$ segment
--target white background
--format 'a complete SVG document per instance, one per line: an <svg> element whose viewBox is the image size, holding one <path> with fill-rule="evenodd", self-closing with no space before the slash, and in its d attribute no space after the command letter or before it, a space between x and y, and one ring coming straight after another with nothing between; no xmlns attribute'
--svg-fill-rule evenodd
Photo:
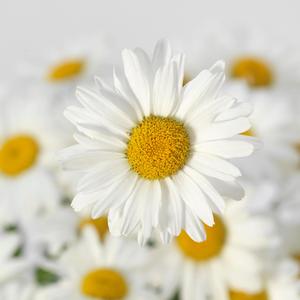
<svg viewBox="0 0 300 300"><path fill-rule="evenodd" d="M227 25L243 26L251 23L265 32L281 35L285 39L289 39L300 42L300 0L208 0L204 1L200 0L147 0L51 0L0 0L0 79L8 78L17 63L29 55L33 56L46 49L51 49L64 40L75 39L89 33L105 32L113 36L117 37L122 47L129 47L137 45L147 47L153 44L156 39L176 34L184 35L191 32L205 21L216 22Z"/></svg>

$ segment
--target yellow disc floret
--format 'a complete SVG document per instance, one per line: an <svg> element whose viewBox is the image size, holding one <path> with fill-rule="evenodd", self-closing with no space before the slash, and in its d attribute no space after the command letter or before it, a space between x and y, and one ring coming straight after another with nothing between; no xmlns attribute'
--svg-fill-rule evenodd
<svg viewBox="0 0 300 300"><path fill-rule="evenodd" d="M192 240L185 231L182 231L180 235L177 238L177 245L184 255L196 261L205 261L217 256L221 253L222 250L225 243L226 237L226 229L224 224L220 217L216 215L214 217L215 223L213 227L205 226L207 238L205 241L199 243Z"/></svg>
<svg viewBox="0 0 300 300"><path fill-rule="evenodd" d="M90 272L83 277L82 281L81 290L84 295L98 299L113 300L120 300L124 298L128 293L128 289L127 284L123 276L117 271L112 269L106 268L100 268Z"/></svg>
<svg viewBox="0 0 300 300"><path fill-rule="evenodd" d="M265 291L263 291L259 293L250 294L248 293L243 293L245 292L231 290L229 294L230 294L230 300L268 300L268 297Z"/></svg>
<svg viewBox="0 0 300 300"><path fill-rule="evenodd" d="M0 150L0 171L8 176L16 176L33 166L38 156L39 151L39 147L35 139L30 136L24 135L18 135L10 138L5 141Z"/></svg>
<svg viewBox="0 0 300 300"><path fill-rule="evenodd" d="M126 152L127 159L132 169L142 177L149 180L163 179L164 178L176 174L187 162L190 152L190 139L186 128L183 123L173 118L156 116L150 116L145 118L142 122L132 129Z"/></svg>
<svg viewBox="0 0 300 300"><path fill-rule="evenodd" d="M79 59L71 59L62 62L51 68L51 69L47 76L48 80L53 81L60 81L70 79L78 75L83 71L85 64L83 60Z"/></svg>
<svg viewBox="0 0 300 300"><path fill-rule="evenodd" d="M108 231L108 226L107 217L104 216L96 219L86 218L82 219L79 225L80 230L81 229L88 225L89 225L93 226L96 231L98 235L101 240L105 240L104 239Z"/></svg>
<svg viewBox="0 0 300 300"><path fill-rule="evenodd" d="M250 87L263 87L270 86L273 82L273 73L271 69L267 63L262 60L258 58L252 57L245 57L236 60L233 64L231 71L231 76L235 78L242 79L246 80Z"/></svg>

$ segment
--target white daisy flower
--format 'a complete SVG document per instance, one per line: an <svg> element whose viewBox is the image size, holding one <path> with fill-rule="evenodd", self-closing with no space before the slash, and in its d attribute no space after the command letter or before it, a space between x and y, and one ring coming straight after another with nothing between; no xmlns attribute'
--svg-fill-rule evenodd
<svg viewBox="0 0 300 300"><path fill-rule="evenodd" d="M169 247L172 249L165 253L167 256L174 255L173 266L171 265L173 272L177 272L180 290L180 299L187 300L200 299L227 300L240 298L231 298L231 294L241 291L252 294L260 293L264 286L264 272L269 265L269 260L266 255L276 250L280 241L276 233L275 227L272 220L266 217L256 216L249 214L246 208L247 202L251 200L252 195L247 195L245 199L238 203L229 203L225 214L223 218L216 216L214 227L206 227L207 233L207 240L200 243L194 241L183 231L174 243Z"/></svg>
<svg viewBox="0 0 300 300"><path fill-rule="evenodd" d="M264 289L259 292L255 293L248 293L241 291L237 291L231 292L229 300L281 300L285 299L294 300L300 300L300 288L299 271L299 267L295 262L286 259L281 261L275 266L270 274L266 277L265 282Z"/></svg>
<svg viewBox="0 0 300 300"><path fill-rule="evenodd" d="M172 55L169 44L164 41L158 43L151 58L141 49L123 51L124 74L114 74L114 87L111 88L97 78L98 90L78 89L77 96L83 107L69 107L64 114L75 124L79 132L74 135L78 144L63 151L61 157L65 168L85 172L78 186L78 193L71 204L77 212L90 206L93 219L108 213L110 230L126 236L137 230L139 243L143 243L150 237L153 227L159 231L164 243L183 229L195 240L200 241L205 238L204 226L199 223L199 219L209 226L213 226L213 211L224 212L224 194L234 199L242 199L243 191L235 180L242 174L228 159L247 156L253 152L254 148L247 138L238 135L251 127L247 117L251 110L250 106L228 96L220 96L218 92L224 81L224 63L218 62L209 70L204 70L192 81L182 88L184 64L183 54Z"/></svg>
<svg viewBox="0 0 300 300"><path fill-rule="evenodd" d="M78 217L69 207L59 207L57 210L51 211L45 214L36 216L21 224L21 229L23 236L24 248L24 252L35 256L46 253L47 255L54 256L58 256L65 248L76 240L78 228Z"/></svg>
<svg viewBox="0 0 300 300"><path fill-rule="evenodd" d="M290 48L285 45L280 39L275 39L262 35L260 31L256 30L240 30L242 29L231 30L218 27L217 29L211 26L203 26L203 28L211 28L207 30L197 33L197 39L194 32L192 41L188 48L191 52L190 58L187 65L186 74L187 78L193 78L202 69L208 66L217 59L221 57L226 62L228 76L234 79L246 81L249 86L254 89L259 88L274 88L295 89L299 90L300 76L300 56L296 53L293 54Z"/></svg>
<svg viewBox="0 0 300 300"><path fill-rule="evenodd" d="M22 242L20 235L14 232L0 232L0 266L1 270L0 275L0 299L11 300L42 300L37 297L37 291L43 287L37 285L37 270L33 272L31 264L29 260L19 253L20 251L20 246ZM42 275L44 276L44 282L40 281L40 284L45 283L45 270ZM48 280L49 282L49 271L48 274ZM42 272L41 268L38 272Z"/></svg>
<svg viewBox="0 0 300 300"><path fill-rule="evenodd" d="M93 299L125 299L123 300L157 299L148 291L146 279L147 267L151 264L148 251L144 248L139 248L135 241L126 240L109 236L103 243L99 241L96 231L91 228L84 228L81 239L64 253L60 260L62 281L45 291L45 299L61 300L70 299L78 300Z"/></svg>
<svg viewBox="0 0 300 300"><path fill-rule="evenodd" d="M76 41L64 43L58 48L50 50L48 49L43 56L29 60L20 65L19 70L23 80L29 79L34 81L35 83L39 83L49 87L54 91L59 91L59 89L73 88L77 83L92 77L96 74L106 74L109 65L108 58L113 50L112 43L108 38L96 36L81 38Z"/></svg>
<svg viewBox="0 0 300 300"><path fill-rule="evenodd" d="M267 296L264 300L281 300L285 299L294 300L300 300L300 284L299 273L300 275L299 265L293 261L289 259L282 259L271 272L270 276L267 280L266 291Z"/></svg>
<svg viewBox="0 0 300 300"><path fill-rule="evenodd" d="M51 210L57 207L60 200L61 196L56 180L52 171L56 166L54 162L55 152L65 144L59 129L51 118L51 111L47 105L40 99L30 99L27 94L25 98L17 97L9 97L5 100L1 101L0 124L0 205L1 223L9 223L17 221L20 217L25 218L30 217L44 211Z"/></svg>
<svg viewBox="0 0 300 300"><path fill-rule="evenodd" d="M295 145L300 141L300 134L297 125L297 113L286 99L286 95L281 93L259 91L251 95L250 99L253 106L253 111L250 117L252 128L244 134L257 138L263 143L262 149L249 158L241 161L240 167L244 175L249 177L254 180L260 180L266 178L282 177L282 173L287 174L294 170L299 165L300 157Z"/></svg>
<svg viewBox="0 0 300 300"><path fill-rule="evenodd" d="M300 221L299 217L300 213L300 173L297 172L275 180L268 179L258 186L256 186L257 194L262 196L258 197L253 197L251 203L249 204L249 208L254 215L266 215L271 217L276 223L278 230L277 230L282 240L281 252L285 255L293 256L299 258L300 256L300 242L298 237L300 230Z"/></svg>

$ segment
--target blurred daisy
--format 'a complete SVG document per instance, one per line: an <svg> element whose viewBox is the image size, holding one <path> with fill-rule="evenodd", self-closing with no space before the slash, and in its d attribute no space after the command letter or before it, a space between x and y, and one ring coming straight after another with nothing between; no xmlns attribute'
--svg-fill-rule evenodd
<svg viewBox="0 0 300 300"><path fill-rule="evenodd" d="M0 212L1 218L0 223L4 223L18 221L19 217L26 218L41 212L57 207L61 195L52 171L56 166L54 159L56 150L65 145L62 132L60 128L56 128L56 124L51 118L51 110L47 104L40 99L33 99L25 94L23 99L20 95L13 96L8 93L6 99L1 101L0 124Z"/></svg>
<svg viewBox="0 0 300 300"><path fill-rule="evenodd" d="M110 42L104 37L94 37L79 39L71 43L65 43L59 48L48 51L44 56L22 64L19 71L27 79L33 80L34 84L39 83L49 87L54 91L61 88L66 89L66 88L73 89L75 84L88 78L92 78L96 74L106 74L110 62L108 58L111 53L113 48Z"/></svg>
<svg viewBox="0 0 300 300"><path fill-rule="evenodd" d="M172 246L174 259L178 261L177 268L181 290L181 300L206 299L206 296L216 300L241 299L248 299L246 298L231 298L229 294L237 291L241 291L252 294L260 293L264 286L264 282L263 273L268 265L267 254L271 251L275 250L279 243L275 230L276 228L270 218L250 215L246 208L246 204L251 198L247 198L238 203L229 202L224 217L215 216L215 225L212 227L207 227L207 240L200 243L195 242L183 231ZM167 255L171 255L170 251Z"/></svg>
<svg viewBox="0 0 300 300"><path fill-rule="evenodd" d="M261 34L261 32L245 30L225 30L222 28L214 28L209 26L210 29L199 33L197 41L195 37L189 48L192 52L188 64L186 74L187 78L193 78L201 69L205 68L217 59L223 58L227 65L228 76L237 80L244 80L252 89L261 88L271 88L275 87L284 88L298 88L300 81L300 56L294 54L280 41L271 41Z"/></svg>
<svg viewBox="0 0 300 300"><path fill-rule="evenodd" d="M95 230L91 228L84 228L81 239L64 253L60 260L62 278L61 282L45 291L45 299L54 299L59 300L72 299L76 300L93 299L129 299L133 300L148 299L155 299L147 289L146 275L147 271L147 266L150 266L149 253L144 248L139 248L135 241L126 240L109 236L104 243L100 242L97 234Z"/></svg>
<svg viewBox="0 0 300 300"><path fill-rule="evenodd" d="M219 96L218 92L224 81L224 63L218 62L209 70L204 70L190 83L182 87L184 64L184 55L172 55L169 44L164 41L157 43L152 59L141 49L123 51L124 74L114 74L114 89L97 79L98 86L97 90L78 89L77 96L83 107L69 107L65 113L66 117L75 124L79 132L74 135L78 143L62 152L61 158L66 169L86 172L85 176L79 181L78 192L71 205L77 212L89 206L93 218L107 214L111 231L127 236L133 232L138 232L138 241L143 244L151 235L153 228L159 231L164 242L168 242L173 235L177 236L183 228L196 242L205 239L204 228L199 219L209 226L213 226L213 211L223 212L225 205L223 191L225 185L227 194L230 198L239 199L243 196L243 191L235 180L242 174L228 159L247 156L253 152L254 146L248 142L249 138L237 135L250 129L250 124L247 117L251 110L250 106L228 96Z"/></svg>
<svg viewBox="0 0 300 300"><path fill-rule="evenodd" d="M244 175L249 176L254 180L260 180L267 177L269 178L280 177L283 173L287 174L296 169L299 164L300 157L295 146L300 139L300 135L296 123L297 115L288 101L286 101L286 95L280 93L259 91L252 95L250 100L253 105L253 111L250 117L252 128L243 134L258 138L263 144L263 148L247 159L242 161L239 165Z"/></svg>
<svg viewBox="0 0 300 300"><path fill-rule="evenodd" d="M22 242L19 235L14 232L0 232L0 266L1 270L0 277L0 299L11 300L42 300L37 297L37 291L42 287L37 285L43 283L37 281L38 277L35 278L36 271L33 272L31 262L21 254L20 246Z"/></svg>
<svg viewBox="0 0 300 300"><path fill-rule="evenodd" d="M23 243L24 255L37 256L43 254L53 257L57 257L67 246L73 243L77 239L78 223L79 217L68 207L58 207L58 209L34 217L21 224L20 229L22 232L24 245Z"/></svg>
<svg viewBox="0 0 300 300"><path fill-rule="evenodd" d="M300 221L299 217L300 213L300 172L292 173L288 176L283 176L277 180L271 179L263 181L260 185L255 187L257 191L256 195L262 195L259 197L252 197L252 201L249 205L250 212L256 215L267 215L273 219L277 226L280 237L283 241L280 250L282 254L297 257L295 258L300 258L300 241L298 237L300 229Z"/></svg>
<svg viewBox="0 0 300 300"><path fill-rule="evenodd" d="M229 300L281 300L285 299L292 300L296 300L300 299L300 290L299 269L296 263L290 260L284 260L276 264L271 273L266 279L265 288L261 291L257 293L247 293L240 291L231 291L230 294ZM213 298L216 300L219 298Z"/></svg>

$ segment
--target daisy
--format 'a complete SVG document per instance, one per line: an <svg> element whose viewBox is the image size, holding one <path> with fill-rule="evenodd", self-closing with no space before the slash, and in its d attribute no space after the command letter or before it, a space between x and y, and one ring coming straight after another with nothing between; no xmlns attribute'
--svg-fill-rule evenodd
<svg viewBox="0 0 300 300"><path fill-rule="evenodd" d="M276 224L281 238L283 242L282 243L281 252L287 256L292 256L299 259L300 255L300 243L299 238L300 222L299 218L300 212L300 174L298 171L287 176L283 176L282 178L270 179L265 181L257 187L258 191L257 194L261 194L261 197L254 197L249 205L249 208L254 215L265 215L272 218ZM260 200L264 198L264 202Z"/></svg>
<svg viewBox="0 0 300 300"><path fill-rule="evenodd" d="M147 271L147 266L150 266L149 254L145 248L139 248L135 241L126 240L109 236L104 243L100 242L96 231L92 228L84 228L81 239L64 253L60 260L62 281L45 291L46 299L62 300L67 299L81 300L90 299L122 299L126 300L153 299L157 299L147 289L146 275Z"/></svg>
<svg viewBox="0 0 300 300"><path fill-rule="evenodd" d="M285 299L294 300L298 300L300 297L300 287L299 272L299 268L295 262L288 259L284 259L279 262L273 269L271 273L267 276L265 282L265 286L263 290L257 293L247 293L240 291L231 291L229 300L249 300L247 299L256 300L281 300Z"/></svg>
<svg viewBox="0 0 300 300"><path fill-rule="evenodd" d="M209 26L209 30L203 31L198 34L196 39L193 35L193 40L188 47L191 52L190 59L187 64L186 75L188 79L193 78L202 69L208 66L216 59L222 57L226 63L228 76L234 80L242 80L246 82L251 89L267 89L271 88L298 89L300 78L300 73L299 69L300 63L300 57L292 53L288 47L284 46L280 40L272 40L268 37L264 36L256 30L224 30L224 28L215 28Z"/></svg>
<svg viewBox="0 0 300 300"><path fill-rule="evenodd" d="M81 171L85 174L79 182L77 194L71 205L77 212L89 206L93 218L107 214L110 230L126 236L134 232L138 232L138 241L142 244L150 237L153 229L159 230L163 241L167 242L183 228L196 242L205 239L204 228L199 219L209 226L213 226L213 211L224 212L224 196L239 200L243 195L243 191L235 180L242 174L228 159L247 156L253 152L254 148L247 138L238 135L251 127L247 117L251 110L247 103L241 103L229 96L220 96L218 92L224 82L224 64L218 61L211 69L203 71L192 81L182 88L184 64L183 54L172 55L169 44L164 40L157 44L152 59L141 49L123 51L124 74L114 73L114 87L110 88L107 84L97 78L97 90L79 88L76 93L83 107L69 107L64 114L75 125L78 131L74 136L78 143L62 152L61 159L66 169Z"/></svg>
<svg viewBox="0 0 300 300"><path fill-rule="evenodd" d="M32 269L32 265L29 259L23 255L23 249L21 248L22 242L21 236L16 232L8 232L0 231L0 266L1 270L0 277L0 299L11 300L19 299L20 300L42 300L41 298L37 298L37 293L42 287L37 285L40 284L45 283L45 277L43 282L39 279L37 271L41 272L41 270L45 270L41 268L34 270ZM48 284L49 282L49 277L50 273L48 271Z"/></svg>
<svg viewBox="0 0 300 300"><path fill-rule="evenodd" d="M19 68L19 72L23 80L29 79L34 81L35 84L39 83L49 87L54 91L59 91L59 89L73 88L75 84L97 74L105 74L109 64L107 59L113 50L112 43L108 38L92 36L91 37L79 39L76 41L64 43L59 47L55 49L49 50L42 56L21 64Z"/></svg>
<svg viewBox="0 0 300 300"><path fill-rule="evenodd" d="M297 115L292 105L286 99L286 95L282 93L259 91L251 95L250 100L253 105L253 111L249 118L252 126L251 130L244 133L249 136L257 138L263 143L262 149L249 158L242 161L239 165L244 175L249 177L254 180L260 180L263 178L274 178L274 176L281 177L283 173L287 174L298 168L300 157L295 146L300 139L300 134L297 125Z"/></svg>
<svg viewBox="0 0 300 300"><path fill-rule="evenodd" d="M246 298L232 298L234 294L241 291L246 294L260 294L264 287L264 273L269 265L271 259L267 256L277 249L280 241L276 233L276 229L271 218L250 215L247 209L247 204L255 193L255 189L250 194L246 194L246 198L242 201L238 203L229 202L224 217L215 216L215 225L212 227L207 227L207 240L199 243L194 241L183 231L170 247L166 253L167 257L173 255L173 263L170 265L174 273L178 274L177 282L179 282L181 299L186 300L206 299L206 297L215 300L248 299Z"/></svg>
<svg viewBox="0 0 300 300"><path fill-rule="evenodd" d="M64 135L51 118L51 110L47 104L40 99L32 98L28 95L24 95L24 99L19 95L12 96L9 91L6 100L1 100L0 125L0 205L1 223L14 223L20 218L28 218L44 211L56 209L61 199L61 194L53 172L57 168L54 160L55 152L65 144L64 139Z"/></svg>
<svg viewBox="0 0 300 300"><path fill-rule="evenodd" d="M19 224L19 231L23 239L23 247L24 255L29 255L36 258L38 255L45 254L51 257L56 257L60 255L66 247L74 242L77 238L79 217L68 207L58 207L57 209L34 217Z"/></svg>

